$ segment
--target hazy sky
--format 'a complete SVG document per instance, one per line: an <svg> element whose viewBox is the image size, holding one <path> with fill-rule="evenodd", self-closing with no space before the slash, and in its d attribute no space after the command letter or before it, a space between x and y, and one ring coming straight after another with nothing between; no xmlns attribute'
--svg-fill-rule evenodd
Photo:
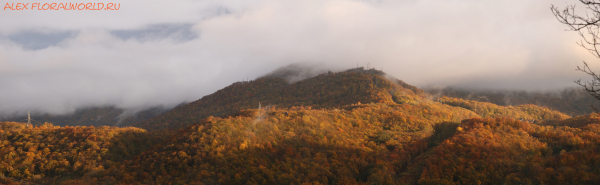
<svg viewBox="0 0 600 185"><path fill-rule="evenodd" d="M286 65L301 62L319 64L335 70L370 65L410 84L421 86L433 85L442 86L450 85L482 88L539 90L573 86L573 80L587 77L574 70L584 59L600 70L600 62L574 43L579 40L578 35L556 21L549 8L552 4L562 7L579 2L562 0L335 0L235 0L221 1L199 0L173 0L165 1L143 0L107 1L101 0L87 1L73 0L70 3L120 3L120 10L31 10L31 4L27 10L0 9L0 115L28 110L52 113L65 113L82 106L113 105L124 108L136 108L158 105L170 105L198 99L232 83L247 78L253 79ZM66 1L0 0L3 7L13 3L62 3Z"/></svg>

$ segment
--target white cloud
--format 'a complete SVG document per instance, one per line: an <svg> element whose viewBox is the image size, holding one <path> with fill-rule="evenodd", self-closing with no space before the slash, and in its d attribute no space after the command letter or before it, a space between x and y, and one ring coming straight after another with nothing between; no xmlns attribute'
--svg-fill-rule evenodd
<svg viewBox="0 0 600 185"><path fill-rule="evenodd" d="M113 104L123 108L136 108L161 104L173 105L183 101L193 101L241 79L258 77L284 65L297 62L320 63L334 69L344 69L367 64L414 85L436 84L506 88L556 88L571 84L572 80L585 77L573 70L583 60L594 62L594 58L573 43L578 40L576 33L568 32L555 20L549 9L551 3L564 7L566 1L511 0L504 1L440 0L380 1L329 0L285 1L267 0L241 1L207 1L177 0L173 1L123 1L119 11L0 11L0 84L0 114L10 114L16 111L31 110L55 113L64 113L83 106ZM11 35L27 32L47 33L55 31L69 31L79 33L52 44L43 49L33 50L22 47L23 43L6 38ZM183 31L162 31L155 25L187 25ZM198 37L181 37L176 34L196 34ZM114 33L121 30L127 37Z"/></svg>

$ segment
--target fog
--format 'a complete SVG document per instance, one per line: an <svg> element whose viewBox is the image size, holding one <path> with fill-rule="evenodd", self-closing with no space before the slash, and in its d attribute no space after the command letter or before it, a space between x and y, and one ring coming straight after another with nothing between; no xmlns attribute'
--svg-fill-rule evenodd
<svg viewBox="0 0 600 185"><path fill-rule="evenodd" d="M311 66L320 66L318 71L335 71L369 65L415 86L451 86L486 89L550 90L574 86L573 81L587 76L574 70L583 61L590 63L592 68L599 69L598 60L578 46L579 36L556 21L550 10L551 4L561 7L579 2L554 0L547 1L531 0L481 1L465 0L308 0L304 1L270 0L205 1L190 0L155 1L130 0L120 3L120 10L0 10L0 115L9 115L28 111L56 114L70 113L81 107L113 105L125 109L138 109L158 105L173 106L185 101L193 101L235 82L259 77L272 72L280 67L296 63L307 63ZM3 5L14 2L2 1ZM35 1L18 1L31 3Z"/></svg>

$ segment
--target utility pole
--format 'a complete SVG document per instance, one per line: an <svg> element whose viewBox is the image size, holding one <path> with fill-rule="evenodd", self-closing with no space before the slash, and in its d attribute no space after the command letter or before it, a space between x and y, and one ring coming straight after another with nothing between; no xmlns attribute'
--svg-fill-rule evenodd
<svg viewBox="0 0 600 185"><path fill-rule="evenodd" d="M31 124L30 111L28 111L28 122L26 126L32 125Z"/></svg>

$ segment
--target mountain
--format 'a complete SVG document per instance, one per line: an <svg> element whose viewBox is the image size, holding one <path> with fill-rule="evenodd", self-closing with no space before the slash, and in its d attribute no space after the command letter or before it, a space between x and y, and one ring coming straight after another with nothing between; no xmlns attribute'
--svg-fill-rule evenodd
<svg viewBox="0 0 600 185"><path fill-rule="evenodd" d="M70 114L61 115L41 114L31 113L32 124L37 125L42 125L46 122L59 126L129 126L135 123L143 121L152 118L170 110L170 108L159 106L147 108L140 111L134 112L112 106L106 106L102 107L90 107L78 109L74 112ZM22 115L20 116L15 116L0 118L1 121L23 122L27 122L27 115Z"/></svg>
<svg viewBox="0 0 600 185"><path fill-rule="evenodd" d="M329 72L295 81L288 81L290 76L298 76L294 71L273 73L252 81L235 83L212 94L146 121L134 124L143 128L94 127L90 126L61 127L48 124L36 127L25 127L22 123L4 122L0 132L0 173L7 177L42 184L596 184L600 183L600 120L596 114L572 117L552 109L534 105L502 106L490 103L449 97L436 98L380 71L359 68L335 73Z"/></svg>
<svg viewBox="0 0 600 185"><path fill-rule="evenodd" d="M596 112L591 106L598 108L600 108L600 101L591 96L584 90L580 88L567 88L559 91L539 92L517 91L510 91L506 90L502 91L498 91L472 90L448 87L440 89L432 88L425 89L426 92L437 97L445 96L481 102L487 102L503 106L515 106L527 104L531 104L539 106L546 107L562 112L569 115L576 116Z"/></svg>
<svg viewBox="0 0 600 185"><path fill-rule="evenodd" d="M173 129L177 130L198 122L210 116L220 117L229 115L244 109L256 109L260 105L264 107L275 107L288 108L296 106L310 106L314 108L329 108L361 102L388 103L395 101L412 101L416 98L424 96L424 92L420 89L388 76L382 72L373 69L367 70L358 68L336 73L329 72L310 78L292 83L285 80L299 73L294 70L277 71L264 77L245 82L237 82L214 93L195 101L174 109L166 113L149 120L134 124L134 126L150 130Z"/></svg>

